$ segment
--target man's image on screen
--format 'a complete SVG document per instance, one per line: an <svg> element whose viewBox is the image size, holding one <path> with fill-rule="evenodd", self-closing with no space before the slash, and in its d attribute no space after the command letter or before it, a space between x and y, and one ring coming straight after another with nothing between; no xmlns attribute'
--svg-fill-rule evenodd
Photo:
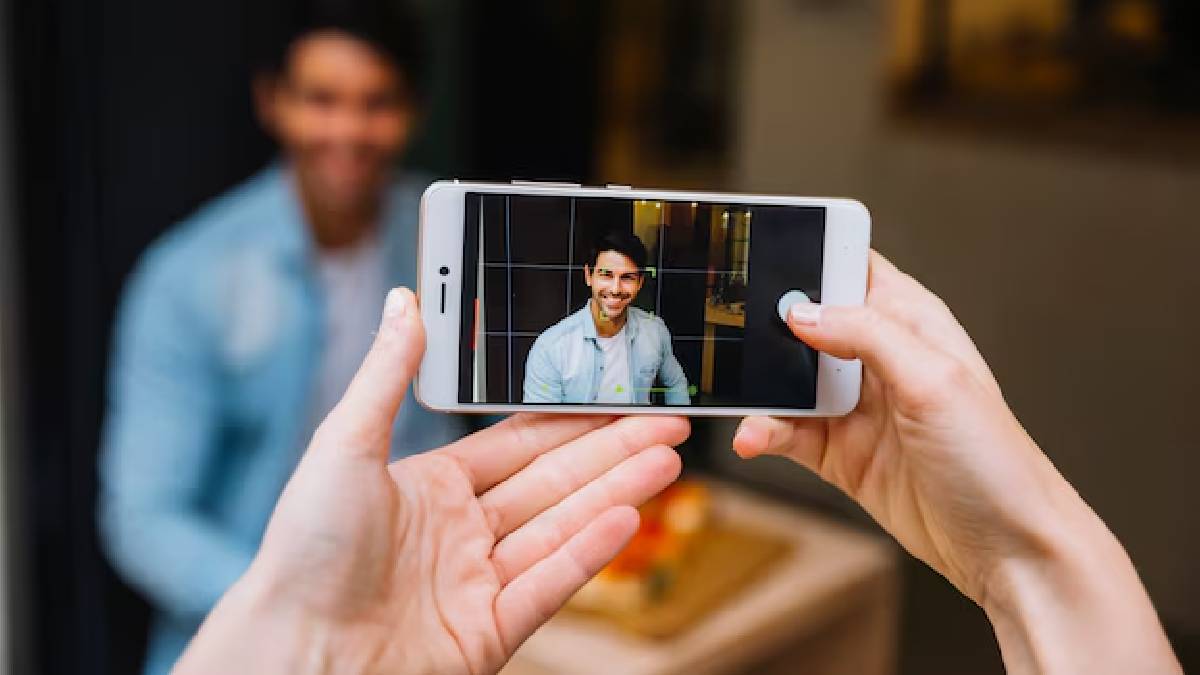
<svg viewBox="0 0 1200 675"><path fill-rule="evenodd" d="M540 334L527 357L522 400L527 403L584 403L618 405L650 404L653 391L663 391L666 405L690 405L687 378L672 349L670 332L661 318L632 305L644 283L647 254L645 245L632 232L615 230L604 233L594 243L583 269L584 281L590 289L590 299L583 307Z"/></svg>

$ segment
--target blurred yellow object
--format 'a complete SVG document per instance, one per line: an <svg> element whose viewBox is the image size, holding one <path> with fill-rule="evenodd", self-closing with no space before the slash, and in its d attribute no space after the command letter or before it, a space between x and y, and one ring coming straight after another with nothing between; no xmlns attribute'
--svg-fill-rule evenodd
<svg viewBox="0 0 1200 675"><path fill-rule="evenodd" d="M706 487L699 481L683 479L640 507L641 527L622 552L571 600L570 606L576 609L623 612L640 610L648 604L661 600L677 576L678 570L697 535L705 528L710 519L711 501Z"/></svg>
<svg viewBox="0 0 1200 675"><path fill-rule="evenodd" d="M703 483L710 502L708 523L690 545L676 580L660 601L633 612L562 611L528 639L501 673L505 675L692 675L696 673L808 673L812 675L890 675L896 671L897 587L895 544L793 506L761 497L748 490L713 479Z"/></svg>
<svg viewBox="0 0 1200 675"><path fill-rule="evenodd" d="M768 565L786 555L790 545L776 536L721 523L713 517L713 499L707 486L698 480L682 480L640 508L642 525L623 551L569 601L567 608L600 616L635 634L658 639L673 637L729 599L764 572Z"/></svg>

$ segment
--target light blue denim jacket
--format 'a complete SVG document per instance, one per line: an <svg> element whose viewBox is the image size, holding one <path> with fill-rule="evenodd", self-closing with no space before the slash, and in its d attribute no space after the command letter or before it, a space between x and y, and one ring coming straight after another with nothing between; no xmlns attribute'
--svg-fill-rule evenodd
<svg viewBox="0 0 1200 675"><path fill-rule="evenodd" d="M275 166L260 173L174 227L146 252L127 284L116 324L100 462L99 525L104 548L118 573L149 600L155 610L145 672L154 675L167 672L214 603L250 563L277 498L306 445L315 415L311 395L324 339L322 299L313 264L313 246L286 168ZM418 205L424 183L406 178L392 185L382 222L389 285L412 285L415 281ZM413 454L448 442L471 430L467 418L429 413L409 397L398 415L392 455ZM380 307L386 289L379 288Z"/></svg>
<svg viewBox="0 0 1200 675"><path fill-rule="evenodd" d="M552 326L538 336L527 357L522 401L529 403L593 403L597 398L603 360L594 321L588 305ZM661 319L641 309L630 306L624 332L629 348L629 367L634 404L649 404L651 391L657 377L665 391L665 402L669 405L690 405L688 383L684 372L673 352L669 330Z"/></svg>

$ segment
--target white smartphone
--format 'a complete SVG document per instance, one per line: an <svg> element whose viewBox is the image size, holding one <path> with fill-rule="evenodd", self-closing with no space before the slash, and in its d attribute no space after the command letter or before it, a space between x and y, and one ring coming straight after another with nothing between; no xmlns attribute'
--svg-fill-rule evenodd
<svg viewBox="0 0 1200 675"><path fill-rule="evenodd" d="M782 318L792 302L805 299L827 305L863 304L866 288L871 216L862 204L854 200L636 189L625 186L590 187L561 183L471 183L454 180L434 183L425 191L420 212L419 290L428 343L414 389L418 400L429 409L451 412L505 413L529 410L575 413L813 416L841 416L856 407L861 387L861 364L817 353L792 335Z"/></svg>

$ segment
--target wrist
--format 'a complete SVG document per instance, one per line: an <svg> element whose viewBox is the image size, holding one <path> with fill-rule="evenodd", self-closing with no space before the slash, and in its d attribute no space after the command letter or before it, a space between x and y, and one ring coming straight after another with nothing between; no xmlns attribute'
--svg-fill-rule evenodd
<svg viewBox="0 0 1200 675"><path fill-rule="evenodd" d="M1151 603L1125 550L1096 514L1071 490L1074 502L1065 499L1058 512L1044 519L1034 546L998 562L988 577L980 603L993 625L1008 672L1068 673L1079 672L1178 672L1178 666Z"/></svg>
<svg viewBox="0 0 1200 675"><path fill-rule="evenodd" d="M298 675L332 675L339 661L335 653L338 630L328 622L296 607L270 585L257 579L252 568L224 596L206 619L175 668L176 675L185 675L216 672L294 673Z"/></svg>

